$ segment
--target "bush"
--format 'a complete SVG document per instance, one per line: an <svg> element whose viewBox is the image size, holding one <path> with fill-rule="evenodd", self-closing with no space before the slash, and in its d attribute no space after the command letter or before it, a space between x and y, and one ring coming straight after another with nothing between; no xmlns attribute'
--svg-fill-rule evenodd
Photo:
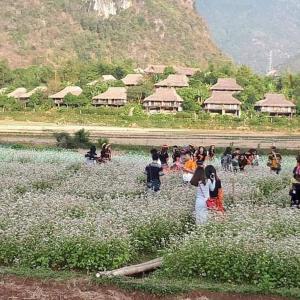
<svg viewBox="0 0 300 300"><path fill-rule="evenodd" d="M83 129L80 130L76 132L75 133L73 138L69 133L65 132L55 133L54 135L56 139L57 143L57 146L63 148L67 149L80 148L86 148L91 146L90 140L89 137L89 132L88 132Z"/></svg>
<svg viewBox="0 0 300 300"><path fill-rule="evenodd" d="M59 133L55 133L54 135L56 139L57 143L56 143L58 147L69 149L71 149L75 147L74 142L72 138L69 133L65 132L61 132Z"/></svg>

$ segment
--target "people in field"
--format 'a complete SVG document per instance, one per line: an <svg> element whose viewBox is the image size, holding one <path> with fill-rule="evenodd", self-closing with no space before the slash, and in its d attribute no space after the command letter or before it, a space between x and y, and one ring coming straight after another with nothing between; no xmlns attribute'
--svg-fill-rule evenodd
<svg viewBox="0 0 300 300"><path fill-rule="evenodd" d="M211 145L209 148L208 153L208 157L210 161L213 161L215 158L216 152L215 145Z"/></svg>
<svg viewBox="0 0 300 300"><path fill-rule="evenodd" d="M232 149L231 147L227 147L224 152L221 158L221 164L224 171L231 171L232 169Z"/></svg>
<svg viewBox="0 0 300 300"><path fill-rule="evenodd" d="M296 159L297 164L296 165L293 171L292 187L290 192L291 200L291 207L300 209L300 154Z"/></svg>
<svg viewBox="0 0 300 300"><path fill-rule="evenodd" d="M179 157L179 160L181 156L181 152L178 146L176 145L174 147L173 145L172 154L173 163L174 163L176 162Z"/></svg>
<svg viewBox="0 0 300 300"><path fill-rule="evenodd" d="M269 153L267 166L269 167L271 172L273 172L277 174L279 174L281 170L282 157L280 153L278 152L276 147L274 145L271 149L271 153Z"/></svg>
<svg viewBox="0 0 300 300"><path fill-rule="evenodd" d="M235 153L234 155L233 153L232 162L232 170L235 174L236 173L239 171L239 154Z"/></svg>
<svg viewBox="0 0 300 300"><path fill-rule="evenodd" d="M198 162L204 164L205 161L207 157L207 153L206 149L202 146L200 146L196 151L194 155L196 162Z"/></svg>
<svg viewBox="0 0 300 300"><path fill-rule="evenodd" d="M211 173L209 178L206 177L206 173L204 168L202 167L198 167L195 171L195 172L190 182L193 186L197 187L196 200L195 206L196 218L196 225L200 225L206 223L208 218L208 208L207 204L210 198L210 191L214 191L216 185L215 174Z"/></svg>
<svg viewBox="0 0 300 300"><path fill-rule="evenodd" d="M163 145L160 152L159 153L159 157L161 164L162 167L164 168L168 168L168 159L169 161L168 147L167 145Z"/></svg>
<svg viewBox="0 0 300 300"><path fill-rule="evenodd" d="M222 185L221 181L217 174L215 167L211 165L208 165L205 169L206 178L211 178L212 173L215 177L215 189L210 191L209 195L210 195L208 202L207 200L207 205L208 209L211 209L222 213L225 211L223 203L224 191L223 193Z"/></svg>
<svg viewBox="0 0 300 300"><path fill-rule="evenodd" d="M112 157L112 152L111 145L106 143L105 142L102 146L101 153L99 161L101 163L105 163L111 161Z"/></svg>
<svg viewBox="0 0 300 300"><path fill-rule="evenodd" d="M147 185L148 189L155 191L153 192L157 192L159 191L161 186L161 182L160 177L164 175L162 166L158 164L159 156L159 154L154 152L152 155L152 162L148 165L147 165L145 169L145 173L147 176Z"/></svg>
<svg viewBox="0 0 300 300"><path fill-rule="evenodd" d="M241 154L239 157L239 170L243 172L244 171L246 166L248 165L248 161L246 156L245 154Z"/></svg>
<svg viewBox="0 0 300 300"><path fill-rule="evenodd" d="M91 146L90 150L85 154L86 162L87 165L92 165L96 163L97 161L97 157L96 148L93 144L93 146Z"/></svg>
<svg viewBox="0 0 300 300"><path fill-rule="evenodd" d="M183 170L183 181L184 183L188 183L190 182L197 167L196 162L190 152L189 152L185 154L184 163L182 170Z"/></svg>

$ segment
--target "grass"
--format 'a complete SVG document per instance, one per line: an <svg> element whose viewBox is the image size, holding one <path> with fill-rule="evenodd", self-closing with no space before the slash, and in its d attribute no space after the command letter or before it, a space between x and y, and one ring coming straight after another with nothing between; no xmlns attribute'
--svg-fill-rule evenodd
<svg viewBox="0 0 300 300"><path fill-rule="evenodd" d="M296 299L300 299L300 289L295 288L291 289L287 289L283 288L279 289L265 290L252 285L241 285L217 283L201 280L186 278L182 279L174 278L166 278L161 276L160 271L157 271L149 276L140 278L127 277L101 278L96 278L94 274L87 274L79 272L63 271L56 271L48 269L33 269L21 267L0 267L0 278L11 275L26 278L45 280L53 280L62 282L74 279L85 279L97 285L112 285L127 291L139 291L150 294L162 296L186 293L197 291L205 291L225 293L252 294L260 294L280 296Z"/></svg>

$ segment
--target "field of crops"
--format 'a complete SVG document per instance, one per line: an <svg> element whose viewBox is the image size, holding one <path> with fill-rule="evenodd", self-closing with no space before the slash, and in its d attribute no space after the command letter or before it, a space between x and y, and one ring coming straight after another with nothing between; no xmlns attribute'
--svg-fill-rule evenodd
<svg viewBox="0 0 300 300"><path fill-rule="evenodd" d="M248 283L269 287L300 287L300 211L289 207L289 184L295 160L293 157L284 157L283 172L278 176L269 173L264 157L259 167L250 167L244 172L236 175L220 171L219 176L222 180L225 192L226 215L222 217L211 214L209 223L198 228L194 227L193 214L195 191L194 187L182 185L180 174L169 174L163 177L162 190L156 194L145 190L143 170L149 159L140 155L126 155L115 157L112 163L94 166L86 166L81 155L75 152L53 151L16 150L9 148L0 148L0 265L33 267L49 267L55 270L65 269L86 270L90 271L112 269L141 260L145 255L156 256L164 255L164 263L161 272L165 277L183 277L203 278L219 282ZM214 164L220 169L218 160Z"/></svg>

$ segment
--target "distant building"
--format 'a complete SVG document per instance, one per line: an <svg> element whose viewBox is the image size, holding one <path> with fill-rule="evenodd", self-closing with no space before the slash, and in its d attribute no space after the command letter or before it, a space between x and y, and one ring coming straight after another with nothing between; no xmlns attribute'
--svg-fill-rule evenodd
<svg viewBox="0 0 300 300"><path fill-rule="evenodd" d="M239 85L237 84L236 79L232 78L219 78L216 84L211 87L211 90L214 91L232 92L233 93L243 91L243 88Z"/></svg>
<svg viewBox="0 0 300 300"><path fill-rule="evenodd" d="M188 87L189 85L189 80L187 76L185 75L171 74L165 79L155 84L155 87L172 87L177 88Z"/></svg>
<svg viewBox="0 0 300 300"><path fill-rule="evenodd" d="M101 79L95 80L91 82L87 83L87 86L93 86L100 82L100 81L104 82L111 81L116 81L117 79L112 75L103 75L102 74Z"/></svg>
<svg viewBox="0 0 300 300"><path fill-rule="evenodd" d="M71 94L75 96L79 96L82 92L82 90L80 87L76 86L68 86L61 91L55 94L49 96L49 98L53 100L55 104L59 106L59 105L63 104L64 98L66 95Z"/></svg>
<svg viewBox="0 0 300 300"><path fill-rule="evenodd" d="M147 74L152 75L156 75L163 74L167 66L165 65L150 65L143 71Z"/></svg>
<svg viewBox="0 0 300 300"><path fill-rule="evenodd" d="M207 99L204 103L204 108L206 112L213 113L218 113L223 115L228 114L234 115L239 117L240 116L241 108L241 102L232 95L234 94L230 91L213 91L211 97Z"/></svg>
<svg viewBox="0 0 300 300"><path fill-rule="evenodd" d="M96 106L111 106L118 107L123 106L126 104L127 100L127 93L126 88L122 87L109 87L107 91L94 97L93 98L93 105Z"/></svg>
<svg viewBox="0 0 300 300"><path fill-rule="evenodd" d="M130 86L137 86L142 84L143 79L143 75L141 74L129 74L123 78L122 81L125 84L123 85Z"/></svg>
<svg viewBox="0 0 300 300"><path fill-rule="evenodd" d="M43 86L40 86L35 88L29 92L23 94L19 96L19 100L21 100L21 101L26 103L27 102L28 102L30 97L34 94L38 92L45 92L47 91L47 87Z"/></svg>
<svg viewBox="0 0 300 300"><path fill-rule="evenodd" d="M177 66L175 67L174 68L174 69L176 73L177 74L181 75L185 75L189 77L193 76L197 72L201 70L197 68L184 67L178 66Z"/></svg>
<svg viewBox="0 0 300 300"><path fill-rule="evenodd" d="M149 112L175 112L182 111L182 105L183 99L179 96L174 88L158 88L153 94L143 100L143 105L145 109Z"/></svg>
<svg viewBox="0 0 300 300"><path fill-rule="evenodd" d="M27 89L22 87L20 88L15 89L13 92L12 92L8 94L7 93L7 97L9 97L19 99L20 97L21 96L26 93L27 93Z"/></svg>
<svg viewBox="0 0 300 300"><path fill-rule="evenodd" d="M271 116L287 116L291 117L296 114L296 105L292 102L287 100L285 96L282 94L269 93L267 94L266 94L264 99L259 101L255 104L255 109L260 112L267 113Z"/></svg>

